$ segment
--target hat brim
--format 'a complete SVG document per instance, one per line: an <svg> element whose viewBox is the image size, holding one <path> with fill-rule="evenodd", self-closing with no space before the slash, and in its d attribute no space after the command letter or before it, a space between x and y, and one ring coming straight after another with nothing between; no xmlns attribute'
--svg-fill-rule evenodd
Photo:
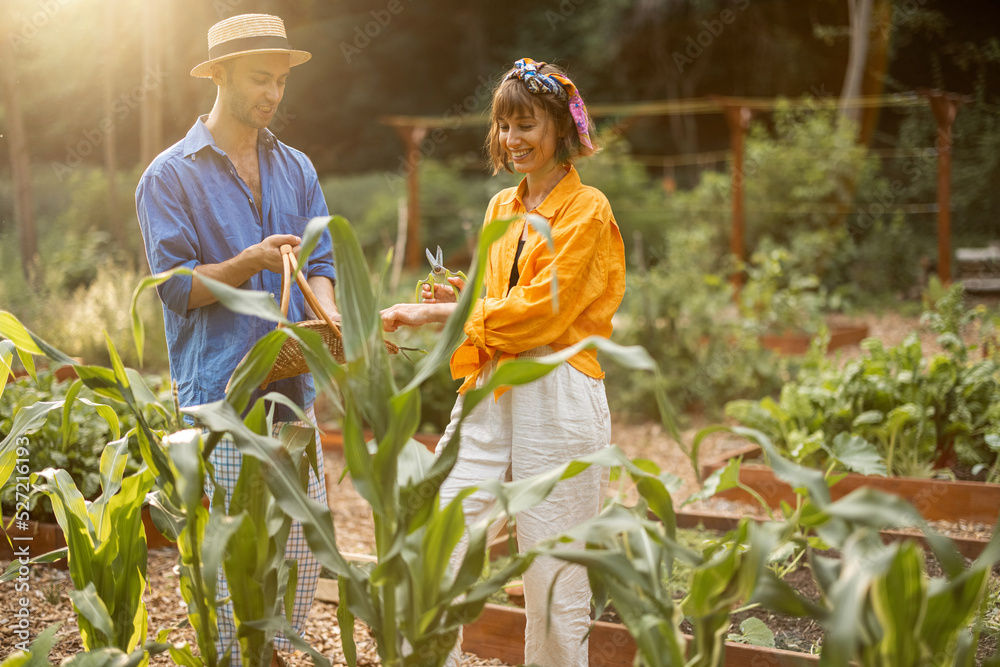
<svg viewBox="0 0 1000 667"><path fill-rule="evenodd" d="M255 49L228 54L221 57L206 61L194 67L190 72L191 76L199 78L211 78L213 66L224 61L243 56L262 53L285 53L289 55L290 59L289 66L292 67L302 64L311 59L311 53L299 50L283 49Z"/></svg>

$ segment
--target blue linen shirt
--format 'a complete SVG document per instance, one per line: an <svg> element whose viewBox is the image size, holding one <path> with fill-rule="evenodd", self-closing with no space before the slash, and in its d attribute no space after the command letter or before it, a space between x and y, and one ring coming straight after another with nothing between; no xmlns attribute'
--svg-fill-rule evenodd
<svg viewBox="0 0 1000 667"><path fill-rule="evenodd" d="M159 155L144 172L136 192L137 213L152 274L183 266L192 269L201 264L219 264L273 234L303 235L309 219L329 214L314 167L304 154L278 141L268 129L258 131L258 151L262 197L259 215L250 189L238 174L230 158L216 144L202 116L183 139ZM187 310L192 276L176 276L157 287L162 302L171 375L178 386L179 401L182 408L224 399L226 384L241 359L258 339L272 330L276 324L260 318L234 313L218 303ZM312 404L315 395L311 374L272 383L266 390L282 393L304 408ZM319 276L335 279L330 236L327 232L314 250L305 269L307 278ZM267 292L280 297L281 275L265 270L255 274L239 288ZM291 321L304 320L304 298L297 285L292 285L288 316ZM296 419L288 408L278 404L275 418L284 421Z"/></svg>

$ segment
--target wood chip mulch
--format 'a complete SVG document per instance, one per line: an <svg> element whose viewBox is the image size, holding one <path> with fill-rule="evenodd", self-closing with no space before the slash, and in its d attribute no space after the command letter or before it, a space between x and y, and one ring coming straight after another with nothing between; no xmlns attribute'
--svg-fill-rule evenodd
<svg viewBox="0 0 1000 667"><path fill-rule="evenodd" d="M69 572L49 566L34 566L29 576L30 590L15 592L15 582L0 584L0 661L13 652L19 639L14 633L15 614L20 607L19 600L23 595L29 598L30 628L32 638L53 623L62 622L49 660L55 664L82 651L75 612L67 594L72 588ZM148 568L149 584L144 598L149 615L149 637L153 639L160 628L175 627L170 634L170 641L195 643L195 632L187 625L184 605L179 590L179 578L176 573L177 553L174 549L158 549L149 551ZM339 543L343 552L364 554L374 552L374 538L370 508L354 489L348 477L337 484L344 466L342 457L333 452L325 457L329 496ZM338 666L345 665L340 630L336 617L337 604L316 600L313 605L303 634L306 641ZM373 637L364 624L358 623L354 632L359 664L364 667L380 665ZM502 666L506 664L496 660L485 660L466 653L462 666L473 667ZM307 667L313 663L306 653L296 652L284 657L289 667ZM151 665L173 665L167 654L152 658Z"/></svg>

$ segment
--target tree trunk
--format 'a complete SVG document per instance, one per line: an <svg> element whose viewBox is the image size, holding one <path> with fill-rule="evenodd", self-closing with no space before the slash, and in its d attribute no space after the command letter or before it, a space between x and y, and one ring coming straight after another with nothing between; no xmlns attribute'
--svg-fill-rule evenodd
<svg viewBox="0 0 1000 667"><path fill-rule="evenodd" d="M39 275L39 264L31 174L30 156L26 131L24 125L15 55L11 40L0 38L0 62L5 63L0 69L0 85L5 112L10 160L14 191L14 208L16 225L19 233L23 275L30 286L38 285Z"/></svg>
<svg viewBox="0 0 1000 667"><path fill-rule="evenodd" d="M163 148L162 113L162 28L159 18L159 2L146 1L142 3L143 61L142 84L146 86L145 97L140 106L140 159L142 168L147 166Z"/></svg>
<svg viewBox="0 0 1000 667"><path fill-rule="evenodd" d="M121 213L118 203L117 180L117 136L115 124L111 121L103 143L104 160L107 182L108 216L113 238L119 253L124 255L127 250L127 241ZM115 18L116 14L113 0L105 0L105 13L106 39L103 87L104 99L104 117L109 120L113 118L116 35Z"/></svg>
<svg viewBox="0 0 1000 667"><path fill-rule="evenodd" d="M872 28L867 58L866 73L862 85L862 95L881 95L884 91L885 77L889 63L889 47L891 42L893 27L893 0L875 0L873 13L874 21ZM876 106L861 110L860 121L859 144L869 145L876 129L881 109Z"/></svg>
<svg viewBox="0 0 1000 667"><path fill-rule="evenodd" d="M861 119L861 109L857 107L850 107L846 105L846 101L861 94L868 54L872 15L873 0L848 0L850 31L850 40L848 61L841 96L841 110L844 116L856 122Z"/></svg>

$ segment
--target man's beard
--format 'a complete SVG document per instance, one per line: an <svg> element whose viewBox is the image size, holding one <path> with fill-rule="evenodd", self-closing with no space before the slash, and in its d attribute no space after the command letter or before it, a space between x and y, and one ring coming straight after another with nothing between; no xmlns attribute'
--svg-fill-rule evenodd
<svg viewBox="0 0 1000 667"><path fill-rule="evenodd" d="M232 92L227 96L226 105L228 110L235 119L244 124L255 129L262 129L266 128L270 121L269 119L260 124L260 121L254 119L252 111L254 107L248 100L247 97L241 94Z"/></svg>

